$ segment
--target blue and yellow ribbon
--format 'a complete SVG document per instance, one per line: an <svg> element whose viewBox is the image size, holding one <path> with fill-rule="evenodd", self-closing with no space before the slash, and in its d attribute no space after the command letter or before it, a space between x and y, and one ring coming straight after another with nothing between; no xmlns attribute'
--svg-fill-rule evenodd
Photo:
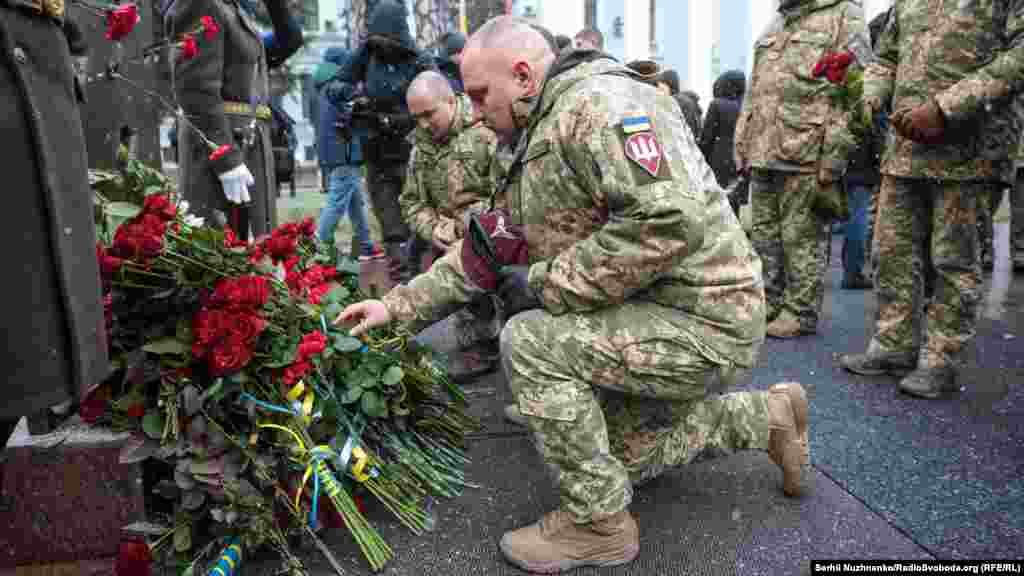
<svg viewBox="0 0 1024 576"><path fill-rule="evenodd" d="M217 562L207 575L210 576L236 576L238 567L242 560L242 549L238 537L233 537L222 551Z"/></svg>

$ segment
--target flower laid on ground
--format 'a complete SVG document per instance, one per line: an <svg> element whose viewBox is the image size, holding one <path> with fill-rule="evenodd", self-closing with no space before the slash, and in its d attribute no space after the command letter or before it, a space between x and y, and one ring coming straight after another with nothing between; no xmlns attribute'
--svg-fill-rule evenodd
<svg viewBox="0 0 1024 576"><path fill-rule="evenodd" d="M311 540L337 566L333 554L320 540L319 532L329 526L345 526L374 571L382 568L394 554L364 513L375 508L389 513L417 535L432 527L430 501L457 495L469 484L464 477L464 434L480 426L465 413L465 399L428 352L413 345L408 334L380 329L359 340L328 324L344 306L361 298L354 271L334 267L333 254L317 251L313 220L282 225L252 245L242 242L229 231L193 225L165 181L128 211L124 204L101 202L120 222L96 249L105 291L104 310L114 373L87 393L78 409L83 421L135 432L135 440L122 452L122 460L163 467L152 489L159 497L147 516L168 526L162 536L146 544L155 562L173 561L195 573L210 573L225 557L234 562L263 546L278 551L288 574L305 574L302 563L289 547L296 537ZM144 563L137 547L127 546L125 556ZM93 183L110 186L108 180L90 175Z"/></svg>

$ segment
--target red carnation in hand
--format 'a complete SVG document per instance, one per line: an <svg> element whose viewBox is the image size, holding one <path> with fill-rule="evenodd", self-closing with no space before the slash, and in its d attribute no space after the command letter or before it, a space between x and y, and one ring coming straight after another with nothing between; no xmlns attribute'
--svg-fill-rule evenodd
<svg viewBox="0 0 1024 576"><path fill-rule="evenodd" d="M221 158L231 150L231 144L224 144L215 149L208 157L209 162L215 161ZM198 49L194 48L195 52L193 56L198 53ZM194 38L192 41L193 45L195 44Z"/></svg>
<svg viewBox="0 0 1024 576"><path fill-rule="evenodd" d="M184 34L181 46L182 50L182 58L185 60L189 60L197 56L199 52L197 42L192 34L188 33ZM217 154L223 147L217 149L213 154ZM215 159L212 154L211 155L211 160Z"/></svg>
<svg viewBox="0 0 1024 576"><path fill-rule="evenodd" d="M136 4L126 4L107 12L106 16L107 22L107 30L105 36L108 40L119 41L130 33L134 27L140 20Z"/></svg>
<svg viewBox="0 0 1024 576"><path fill-rule="evenodd" d="M220 30L216 22L212 16L201 16L201 26L207 40L213 40Z"/></svg>

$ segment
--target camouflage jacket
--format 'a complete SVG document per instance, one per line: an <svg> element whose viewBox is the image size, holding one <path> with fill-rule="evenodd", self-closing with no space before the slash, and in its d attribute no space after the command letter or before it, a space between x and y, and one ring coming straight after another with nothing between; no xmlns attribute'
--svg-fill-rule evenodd
<svg viewBox="0 0 1024 576"><path fill-rule="evenodd" d="M495 188L492 165L498 140L493 131L474 119L472 105L468 97L457 93L455 113L447 140L442 143L436 143L429 132L418 127L413 135L415 143L407 170L407 175L399 200L405 221L420 237L429 242L437 230L438 238L450 244L464 235L462 217L468 211L482 212L488 208L487 203Z"/></svg>
<svg viewBox="0 0 1024 576"><path fill-rule="evenodd" d="M765 329L765 307L761 263L683 121L674 99L639 81L633 72L604 57L553 73L545 84L539 101L529 118L528 137L518 144L523 156L506 192L495 199L524 229L531 262L529 281L547 311L555 315L592 312L627 302L654 302L664 307L661 317L679 328L677 337L717 363L753 366ZM389 292L384 301L395 319L410 323L436 321L481 292L466 279L457 248L435 263L430 271ZM651 319L636 318L638 325Z"/></svg>
<svg viewBox="0 0 1024 576"><path fill-rule="evenodd" d="M878 40L875 62L868 67L865 82L865 95L890 100L894 111L909 109L934 99L946 117L947 144L936 146L915 143L890 131L882 164L882 173L896 176L961 180L997 179L1009 182L1012 175L1011 153L1019 138L1020 120L1010 104L1024 82L1024 0L896 0L890 17Z"/></svg>
<svg viewBox="0 0 1024 576"><path fill-rule="evenodd" d="M844 51L856 36L867 34L860 2L848 0L808 0L790 3L795 7L780 12L755 44L752 77L735 130L735 154L753 167L815 173L819 167L840 173L846 170L850 150L856 145L848 126L848 111L839 109L830 96L831 88L826 78L813 78L812 72L817 62L828 53Z"/></svg>

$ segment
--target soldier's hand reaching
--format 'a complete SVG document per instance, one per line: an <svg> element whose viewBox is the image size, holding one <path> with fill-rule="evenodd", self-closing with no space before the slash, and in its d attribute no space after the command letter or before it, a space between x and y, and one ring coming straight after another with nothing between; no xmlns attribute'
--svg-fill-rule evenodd
<svg viewBox="0 0 1024 576"><path fill-rule="evenodd" d="M344 309L332 323L334 325L352 325L350 335L355 337L363 334L374 328L387 325L392 321L392 315L383 302L379 300L366 300L353 304Z"/></svg>

